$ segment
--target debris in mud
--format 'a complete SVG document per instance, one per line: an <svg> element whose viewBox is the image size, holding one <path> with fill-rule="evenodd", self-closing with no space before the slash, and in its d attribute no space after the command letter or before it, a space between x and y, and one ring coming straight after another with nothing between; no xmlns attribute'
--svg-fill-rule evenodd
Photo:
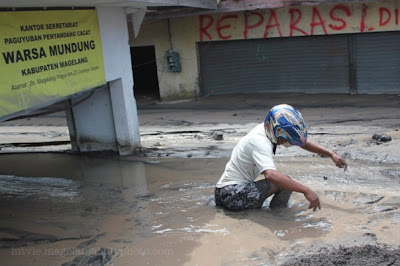
<svg viewBox="0 0 400 266"><path fill-rule="evenodd" d="M356 195L353 201L354 206L358 206L362 204L372 204L376 203L380 201L385 197L383 196L382 196L374 194L358 193L360 194Z"/></svg>
<svg viewBox="0 0 400 266"><path fill-rule="evenodd" d="M378 142L388 142L392 140L392 137L390 135L384 134L380 134L376 133L372 136L372 140L373 139Z"/></svg>
<svg viewBox="0 0 400 266"><path fill-rule="evenodd" d="M89 240L82 243L78 245L77 249L82 249L87 248L93 246L96 242L97 244L98 240L106 235L106 233L101 233L103 234L99 234Z"/></svg>
<svg viewBox="0 0 400 266"><path fill-rule="evenodd" d="M71 143L70 140L63 140L61 141L51 141L33 142L24 142L8 143L0 144L0 151L2 148L17 147L37 147L52 146L56 146L67 145Z"/></svg>
<svg viewBox="0 0 400 266"><path fill-rule="evenodd" d="M83 255L77 256L73 261L62 264L62 266L79 266L83 265L100 266L106 265L106 263L110 261L113 254L110 249L105 248L101 248L96 254Z"/></svg>
<svg viewBox="0 0 400 266"><path fill-rule="evenodd" d="M54 236L45 234L41 234L27 231L10 228L0 228L0 233L11 236L12 237L4 237L0 238L0 248L14 248L28 246L38 244L43 244L61 241L68 240L75 240L86 239L90 236L71 237L67 238L61 238Z"/></svg>
<svg viewBox="0 0 400 266"><path fill-rule="evenodd" d="M300 266L303 265L340 265L365 266L388 265L400 265L400 248L394 248L384 245L383 246L377 245L366 245L364 246L342 247L330 249L328 248L322 248L312 254L295 258L284 263L285 266L294 265Z"/></svg>
<svg viewBox="0 0 400 266"><path fill-rule="evenodd" d="M378 206L380 207L376 207L376 211L381 212L388 212L393 211L398 209L398 207L394 206Z"/></svg>
<svg viewBox="0 0 400 266"><path fill-rule="evenodd" d="M376 234L372 233L364 233L363 236L368 237L375 241L377 240Z"/></svg>
<svg viewBox="0 0 400 266"><path fill-rule="evenodd" d="M399 170L387 169L383 169L378 172L382 173L383 175L395 177L400 177L400 172Z"/></svg>
<svg viewBox="0 0 400 266"><path fill-rule="evenodd" d="M219 140L217 141L223 140L223 133L221 132L215 132L213 136L214 141L215 140Z"/></svg>

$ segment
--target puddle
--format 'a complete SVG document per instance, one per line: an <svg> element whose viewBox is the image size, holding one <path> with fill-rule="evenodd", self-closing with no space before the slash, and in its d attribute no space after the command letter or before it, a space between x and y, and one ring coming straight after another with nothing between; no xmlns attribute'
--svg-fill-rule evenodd
<svg viewBox="0 0 400 266"><path fill-rule="evenodd" d="M319 244L368 243L380 242L394 245L400 236L398 230L400 218L398 191L400 184L393 181L393 175L387 175L388 171L396 171L395 166L374 164L365 165L358 161L350 162L354 168L345 173L334 168L324 158L277 158L277 167L317 191L322 201L322 210L315 212L307 209L308 205L302 194L293 193L288 209L270 210L267 201L260 210L229 212L215 207L213 198L214 186L225 166L227 159L171 158L147 159L142 162L130 157L107 158L62 154L34 154L2 154L0 162L0 253L3 263L10 265L41 265L86 262L90 260L102 260L110 265L144 265L223 265L277 265L295 253ZM365 237L366 232L376 237Z"/></svg>

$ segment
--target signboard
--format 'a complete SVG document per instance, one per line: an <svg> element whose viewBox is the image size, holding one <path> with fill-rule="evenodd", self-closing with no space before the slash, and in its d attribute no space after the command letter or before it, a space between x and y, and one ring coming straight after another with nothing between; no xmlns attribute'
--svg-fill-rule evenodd
<svg viewBox="0 0 400 266"><path fill-rule="evenodd" d="M68 10L0 12L0 118L32 107L45 104L75 93L99 86L106 83L105 78L103 56L97 14L96 10Z"/></svg>

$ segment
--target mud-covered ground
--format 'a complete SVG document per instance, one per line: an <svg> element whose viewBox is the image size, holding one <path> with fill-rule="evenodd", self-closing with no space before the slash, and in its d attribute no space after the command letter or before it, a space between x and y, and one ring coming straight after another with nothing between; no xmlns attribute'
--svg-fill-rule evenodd
<svg viewBox="0 0 400 266"><path fill-rule="evenodd" d="M147 101L138 101L138 109L143 153L139 156L105 156L100 154L80 156L69 153L68 132L63 114L0 123L0 256L7 265L87 265L281 265L399 265L400 181L400 97L396 95L377 96L294 95L237 94L204 98L195 100L163 103ZM275 160L279 170L317 191L322 201L322 210L314 212L307 209L307 202L301 194L293 194L288 209L270 210L267 201L261 210L230 212L216 208L213 199L213 187L223 170L234 144L255 125L262 122L269 108L278 102L291 104L301 111L309 128L310 138L335 151L348 159L349 167L346 172L335 167L328 158L312 155L296 147L278 149ZM392 140L388 142L371 138L375 133L390 135Z"/></svg>

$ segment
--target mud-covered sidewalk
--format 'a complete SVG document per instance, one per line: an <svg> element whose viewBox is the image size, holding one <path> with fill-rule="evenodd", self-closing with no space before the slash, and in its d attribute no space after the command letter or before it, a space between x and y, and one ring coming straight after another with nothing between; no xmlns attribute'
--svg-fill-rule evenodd
<svg viewBox="0 0 400 266"><path fill-rule="evenodd" d="M307 123L310 138L340 153L348 158L365 160L375 162L400 163L399 137L400 121L399 117L400 95L358 95L354 96L330 94L315 95L293 94L282 96L275 94L233 94L231 95L213 95L209 97L171 102L148 101L142 100L137 102L141 142L143 149L143 156L156 157L185 158L222 158L229 157L231 151L236 142L257 124L263 122L266 114L273 105L281 103L289 103L301 111ZM54 114L24 119L4 122L0 124L0 153L39 151L70 151L69 137L66 119L62 111ZM277 156L307 156L297 149L283 149ZM386 142L371 138L375 133L391 135L393 141Z"/></svg>
<svg viewBox="0 0 400 266"><path fill-rule="evenodd" d="M294 95L237 94L216 96L188 101L166 102L139 101L138 106L142 151L139 156L74 155L69 152L68 131L64 115L59 113L48 116L0 123L0 218L0 254L6 265L161 265L400 265L399 238L400 208L400 132L400 97L396 95L351 96L347 95ZM278 169L310 187L319 194L323 209L315 213L307 209L307 202L302 195L294 193L287 209L271 210L266 202L261 210L230 212L216 208L213 199L214 184L219 178L236 142L258 123L262 123L269 108L278 103L289 103L301 111L309 129L310 138L344 156L350 165L347 171L336 168L329 159L308 153L297 147L278 148L275 160ZM392 140L382 139L383 134L390 136Z"/></svg>
<svg viewBox="0 0 400 266"><path fill-rule="evenodd" d="M138 104L142 144L146 149L148 156L189 157L229 157L232 148L237 141L257 124L263 122L266 114L273 105L281 103L290 104L300 110L308 126L310 138L340 153L348 158L380 162L400 163L400 157L400 131L400 117L399 113L400 103L400 97L396 95L359 95L355 96L330 94L316 95L293 94L284 96L263 94L236 94L232 95L216 95L206 98L202 98L195 101L158 103L144 102ZM393 141L386 143L371 139L375 133L391 135ZM306 156L298 149L291 149L288 155ZM287 154L285 149L278 156Z"/></svg>

